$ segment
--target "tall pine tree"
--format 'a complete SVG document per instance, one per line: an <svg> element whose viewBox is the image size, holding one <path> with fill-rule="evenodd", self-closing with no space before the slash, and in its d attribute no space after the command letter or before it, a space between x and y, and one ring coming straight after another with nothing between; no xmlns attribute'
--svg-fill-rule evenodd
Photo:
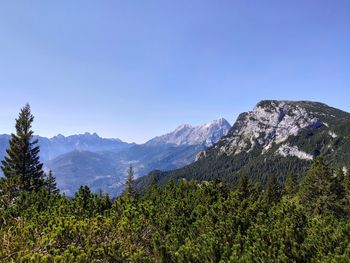
<svg viewBox="0 0 350 263"><path fill-rule="evenodd" d="M289 173L287 176L284 186L284 194L290 197L295 195L298 191L298 176L294 173Z"/></svg>
<svg viewBox="0 0 350 263"><path fill-rule="evenodd" d="M9 191L10 189L12 195L16 195L20 190L29 191L38 191L44 184L43 176L44 178L43 165L39 159L39 151L38 140L33 140L32 122L34 121L34 117L31 113L30 105L28 104L21 109L15 125L16 130L16 134L12 134L9 143L9 148L7 149L5 158L2 162L1 168L5 176Z"/></svg>
<svg viewBox="0 0 350 263"><path fill-rule="evenodd" d="M128 175L126 181L126 183L125 194L129 196L135 196L134 181L134 172L133 167L131 164L128 170Z"/></svg>
<svg viewBox="0 0 350 263"><path fill-rule="evenodd" d="M52 173L52 171L50 170L45 181L45 187L46 191L50 194L57 194L59 193L59 189L57 187L56 180Z"/></svg>

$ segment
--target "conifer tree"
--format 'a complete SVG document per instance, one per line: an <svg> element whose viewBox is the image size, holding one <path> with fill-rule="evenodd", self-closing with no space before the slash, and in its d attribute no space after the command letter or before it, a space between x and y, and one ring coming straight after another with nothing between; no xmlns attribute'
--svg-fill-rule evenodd
<svg viewBox="0 0 350 263"><path fill-rule="evenodd" d="M93 195L89 187L85 185L86 186L81 186L75 194L74 201L75 205L75 209L78 215L82 216L83 215L91 215L93 212Z"/></svg>
<svg viewBox="0 0 350 263"><path fill-rule="evenodd" d="M59 189L57 187L56 180L52 173L52 171L50 170L45 182L45 187L46 191L50 194L57 194L59 193Z"/></svg>
<svg viewBox="0 0 350 263"><path fill-rule="evenodd" d="M43 166L39 159L39 151L38 140L33 140L33 131L31 130L34 117L31 113L30 105L28 104L21 109L15 125L16 130L16 134L12 134L9 143L9 148L7 149L5 158L2 162L1 168L6 178L11 185L8 187L12 194L15 195L21 190L28 191L38 191L44 184L44 173L42 168Z"/></svg>
<svg viewBox="0 0 350 263"><path fill-rule="evenodd" d="M337 180L328 166L322 158L317 158L311 166L300 187L299 195L300 197L300 201L309 212L313 212L319 214L329 211L340 213L339 209L340 209L338 200L337 191Z"/></svg>
<svg viewBox="0 0 350 263"><path fill-rule="evenodd" d="M134 196L135 195L134 182L134 172L133 167L131 164L128 170L128 174L126 182L126 186L125 191L126 195L130 196Z"/></svg>
<svg viewBox="0 0 350 263"><path fill-rule="evenodd" d="M147 189L146 194L145 196L150 199L156 199L159 195L159 188L157 178L155 175L152 175L151 182Z"/></svg>
<svg viewBox="0 0 350 263"><path fill-rule="evenodd" d="M289 173L287 176L284 186L284 194L288 196L292 196L296 194L298 191L298 178L296 174L294 173Z"/></svg>
<svg viewBox="0 0 350 263"><path fill-rule="evenodd" d="M345 192L345 196L350 200L350 176L349 171L350 173L350 168L345 168L344 171L344 177L343 184Z"/></svg>
<svg viewBox="0 0 350 263"><path fill-rule="evenodd" d="M273 175L269 177L267 184L264 191L264 197L266 201L268 204L277 202L280 200L281 194L281 188L275 175Z"/></svg>
<svg viewBox="0 0 350 263"><path fill-rule="evenodd" d="M238 187L237 185L237 190L239 194L241 199L246 199L250 194L252 187L251 183L247 175L246 174L242 174L239 180Z"/></svg>
<svg viewBox="0 0 350 263"><path fill-rule="evenodd" d="M334 181L332 190L336 195L339 200L345 197L346 193L346 190L344 184L345 180L345 176L344 172L342 168L338 168L335 172L335 176L333 179Z"/></svg>

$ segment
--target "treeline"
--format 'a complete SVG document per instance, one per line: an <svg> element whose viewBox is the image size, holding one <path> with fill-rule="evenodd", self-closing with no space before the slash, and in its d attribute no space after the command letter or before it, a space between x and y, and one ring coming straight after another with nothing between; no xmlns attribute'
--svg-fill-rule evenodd
<svg viewBox="0 0 350 263"><path fill-rule="evenodd" d="M40 162L34 160L31 165L27 165L27 155L21 153L18 158L12 158L9 153L3 164L5 176L0 182L0 262L7 262L349 262L350 254L350 184L349 177L343 169L332 170L323 159L316 159L302 179L292 173L287 175L286 180L282 182L274 175L269 176L267 183L262 185L252 182L249 176L242 175L237 183L229 186L218 180L200 182L183 180L171 181L164 187L160 187L155 177L148 189L142 196L135 191L132 167L129 169L125 192L115 200L111 200L108 195L91 193L88 187L82 186L73 198L68 198L56 191L52 174L48 176L41 172ZM16 173L5 173L5 167L12 171L18 168ZM28 144L22 151L36 148ZM38 154L36 150L30 160Z"/></svg>

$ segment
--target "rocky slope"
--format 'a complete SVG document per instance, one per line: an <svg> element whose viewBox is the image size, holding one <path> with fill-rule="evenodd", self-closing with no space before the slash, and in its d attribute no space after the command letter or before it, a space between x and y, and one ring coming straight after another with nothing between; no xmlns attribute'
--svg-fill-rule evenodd
<svg viewBox="0 0 350 263"><path fill-rule="evenodd" d="M210 146L215 143L223 136L227 134L231 127L229 123L225 119L221 118L222 119L215 120L209 123L203 125L197 126L192 126L188 124L181 125L172 132L158 137L156 137L146 143L146 145L161 145L165 144L184 145L196 145L203 144L206 146Z"/></svg>
<svg viewBox="0 0 350 263"><path fill-rule="evenodd" d="M200 180L207 180L215 178L223 179L235 183L240 173L248 173L252 178L264 182L269 175L274 173L282 178L289 172L295 172L302 175L313 158L322 155L330 162L337 166L346 166L350 164L350 154L348 150L350 146L350 114L322 103L305 101L280 101L273 100L259 102L252 111L240 114L237 120L226 136L222 137L216 144L197 155L197 162L176 171L162 173L158 172L157 177L162 183L172 178L194 178ZM148 177L139 180L139 185L146 185Z"/></svg>

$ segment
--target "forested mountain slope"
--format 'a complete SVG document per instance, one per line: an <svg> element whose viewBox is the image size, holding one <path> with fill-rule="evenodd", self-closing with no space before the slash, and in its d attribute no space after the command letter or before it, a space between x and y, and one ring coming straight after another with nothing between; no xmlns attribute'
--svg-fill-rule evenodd
<svg viewBox="0 0 350 263"><path fill-rule="evenodd" d="M302 176L314 157L323 156L331 165L343 167L350 163L350 114L322 103L306 101L286 101L266 100L258 103L252 111L240 114L237 120L226 136L222 137L215 145L200 153L197 157L197 162L177 170L166 172L155 171L148 176L137 180L137 186L142 188L149 183L154 175L161 184L171 179L188 178L200 180L207 180L218 179L233 183L237 181L240 174L247 174L253 179L264 183L270 175L274 174L282 179L290 172L294 172Z"/></svg>

